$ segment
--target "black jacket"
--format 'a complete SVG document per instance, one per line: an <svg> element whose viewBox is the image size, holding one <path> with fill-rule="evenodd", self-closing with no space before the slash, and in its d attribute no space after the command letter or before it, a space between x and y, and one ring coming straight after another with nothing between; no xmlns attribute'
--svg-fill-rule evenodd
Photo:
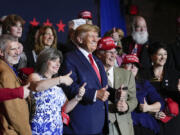
<svg viewBox="0 0 180 135"><path fill-rule="evenodd" d="M139 58L140 62L142 66L142 68L150 68L152 66L149 55L148 50L150 42L148 41L144 44L143 44L141 52ZM130 47L131 43L134 47L135 44L134 39L133 41L132 36L128 36L128 37L122 39L123 50L126 54L130 54L131 53L130 51Z"/></svg>
<svg viewBox="0 0 180 135"><path fill-rule="evenodd" d="M157 81L157 79L155 77L153 70L153 68L141 70L140 73L141 71L141 76L142 76L146 79L150 81L153 86L155 87L158 92L163 98L170 97L179 103L180 103L180 94L177 88L178 81L180 78L180 73L177 71L171 68L170 69L165 66L163 76L163 78L161 82Z"/></svg>

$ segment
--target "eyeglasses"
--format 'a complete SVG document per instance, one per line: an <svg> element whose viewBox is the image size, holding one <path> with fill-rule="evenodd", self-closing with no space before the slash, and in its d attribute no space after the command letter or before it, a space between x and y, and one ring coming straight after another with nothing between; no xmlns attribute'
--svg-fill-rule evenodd
<svg viewBox="0 0 180 135"><path fill-rule="evenodd" d="M135 68L134 67L138 68L136 64L132 63L128 63L125 65L131 68Z"/></svg>
<svg viewBox="0 0 180 135"><path fill-rule="evenodd" d="M114 54L117 55L117 51L106 51L106 53L108 53L112 55Z"/></svg>

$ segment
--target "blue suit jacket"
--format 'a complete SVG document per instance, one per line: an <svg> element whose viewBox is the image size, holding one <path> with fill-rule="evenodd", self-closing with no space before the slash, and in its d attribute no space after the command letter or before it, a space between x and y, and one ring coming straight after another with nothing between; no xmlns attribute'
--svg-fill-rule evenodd
<svg viewBox="0 0 180 135"><path fill-rule="evenodd" d="M106 87L107 83L107 78L103 65L100 60L93 56L94 60L95 60L100 72L100 73L102 81L101 85L96 74L94 70L89 62L81 52L77 49L74 51L66 54L64 62L62 68L62 72L63 74L67 74L68 72L72 71L72 75L71 76L74 82L73 83L69 88L64 89L65 92L68 98L69 99L73 98L78 92L83 83L86 82L87 84L85 88L86 90L82 100L70 113L70 124L68 127L64 125L64 133L67 134L95 134L103 132L103 128L108 129L107 120L107 115L108 109L107 100L106 102L102 102L101 100L96 99L96 102L93 101L95 94L96 90L98 90L104 87Z"/></svg>

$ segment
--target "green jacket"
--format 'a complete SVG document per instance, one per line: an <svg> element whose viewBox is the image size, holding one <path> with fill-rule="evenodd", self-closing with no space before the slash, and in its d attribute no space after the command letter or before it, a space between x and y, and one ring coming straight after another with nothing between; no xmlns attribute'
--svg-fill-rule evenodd
<svg viewBox="0 0 180 135"><path fill-rule="evenodd" d="M128 87L127 96L128 111L124 113L117 112L116 107L117 106L110 101L108 101L109 105L109 120L112 125L116 120L118 124L117 124L116 128L117 127L121 133L121 135L134 135L133 124L131 116L131 112L135 109L137 105L136 90L135 79L132 73L122 68L114 67L114 89L118 89L123 83L123 85ZM110 135L116 135L113 133L115 132L110 129L109 134ZM111 88L111 85L108 81L108 83Z"/></svg>

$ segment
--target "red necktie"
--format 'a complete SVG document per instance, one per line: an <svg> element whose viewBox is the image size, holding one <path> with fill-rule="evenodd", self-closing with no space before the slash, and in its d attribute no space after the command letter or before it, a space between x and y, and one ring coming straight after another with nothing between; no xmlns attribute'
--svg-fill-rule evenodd
<svg viewBox="0 0 180 135"><path fill-rule="evenodd" d="M95 64L93 59L92 54L89 54L88 56L91 64L94 70L95 71L98 78L101 84L101 77L98 69Z"/></svg>

